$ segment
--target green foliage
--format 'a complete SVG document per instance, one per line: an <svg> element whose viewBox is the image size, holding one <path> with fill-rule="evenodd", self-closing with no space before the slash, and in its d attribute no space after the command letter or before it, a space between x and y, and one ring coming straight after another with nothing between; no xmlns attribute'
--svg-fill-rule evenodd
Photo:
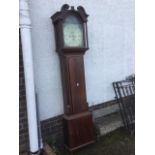
<svg viewBox="0 0 155 155"><path fill-rule="evenodd" d="M93 144L76 151L71 153L64 149L56 149L56 151L57 155L134 155L135 143L134 135L130 135L125 129L121 128L104 136L100 137L98 137L98 140ZM52 145L54 146L54 142Z"/></svg>

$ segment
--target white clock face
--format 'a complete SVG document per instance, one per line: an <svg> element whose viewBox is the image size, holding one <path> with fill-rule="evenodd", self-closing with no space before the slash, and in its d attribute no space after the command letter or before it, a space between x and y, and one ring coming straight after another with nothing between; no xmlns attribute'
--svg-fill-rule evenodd
<svg viewBox="0 0 155 155"><path fill-rule="evenodd" d="M77 18L73 16L68 16L70 17L67 17L63 25L63 29L64 41L64 45L67 47L83 47L83 30L82 25Z"/></svg>

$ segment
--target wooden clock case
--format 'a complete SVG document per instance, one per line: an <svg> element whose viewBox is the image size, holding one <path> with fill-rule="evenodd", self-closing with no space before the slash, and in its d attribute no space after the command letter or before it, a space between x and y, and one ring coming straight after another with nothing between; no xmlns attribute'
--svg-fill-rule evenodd
<svg viewBox="0 0 155 155"><path fill-rule="evenodd" d="M75 150L82 147L92 143L94 142L94 129L92 120L92 116L91 112L89 112L88 104L86 100L85 75L84 77L84 61L83 56L86 50L88 50L88 46L87 25L87 18L88 16L82 6L77 7L76 11L73 6L69 10L70 6L66 4L62 6L61 11L57 12L51 17L54 25L56 44L56 51L58 52L60 60L61 67L62 81L63 86L64 108L64 131L65 145L70 151ZM63 24L64 20L68 15L72 15L77 17L82 22L83 28L83 47L65 47L64 43L63 32Z"/></svg>

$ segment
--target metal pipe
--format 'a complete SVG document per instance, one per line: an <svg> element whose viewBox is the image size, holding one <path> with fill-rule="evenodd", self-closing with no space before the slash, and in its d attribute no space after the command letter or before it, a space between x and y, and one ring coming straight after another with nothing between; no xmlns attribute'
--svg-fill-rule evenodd
<svg viewBox="0 0 155 155"><path fill-rule="evenodd" d="M29 137L30 151L33 154L38 154L39 150L38 134L37 117L36 101L35 94L34 76L33 67L32 49L31 38L31 22L29 12L28 0L20 0L20 28L21 36L22 48L23 56L24 72L25 78L26 92L27 106L28 124Z"/></svg>
<svg viewBox="0 0 155 155"><path fill-rule="evenodd" d="M39 140L38 139L39 142L39 147L42 151L43 147L43 142L42 137L41 128L40 115L40 110L38 106L36 106L37 112L37 117L38 121L37 119L38 125L38 132L39 136L38 134ZM36 91L36 96L35 94L36 98L36 105L39 105L38 95Z"/></svg>

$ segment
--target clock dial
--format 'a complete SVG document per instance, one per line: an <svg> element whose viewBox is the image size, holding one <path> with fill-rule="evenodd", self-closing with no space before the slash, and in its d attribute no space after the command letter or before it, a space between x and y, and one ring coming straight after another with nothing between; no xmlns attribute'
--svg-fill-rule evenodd
<svg viewBox="0 0 155 155"><path fill-rule="evenodd" d="M83 47L83 30L82 25L79 21L75 16L71 16L67 17L63 25L63 29L64 41L64 45L67 47Z"/></svg>

